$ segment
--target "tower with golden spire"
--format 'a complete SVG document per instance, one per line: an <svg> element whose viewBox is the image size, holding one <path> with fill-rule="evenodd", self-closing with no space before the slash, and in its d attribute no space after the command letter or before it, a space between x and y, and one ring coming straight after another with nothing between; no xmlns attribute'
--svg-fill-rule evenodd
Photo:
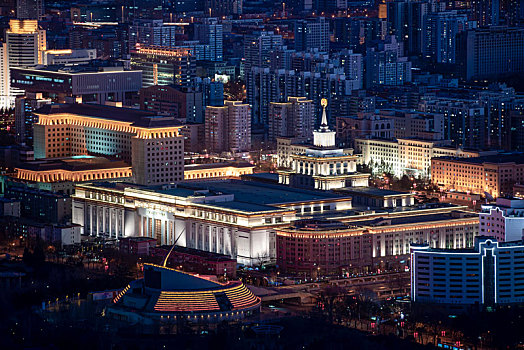
<svg viewBox="0 0 524 350"><path fill-rule="evenodd" d="M322 115L321 124L319 129L313 132L314 139L313 142L315 146L324 148L335 147L335 138L336 132L330 130L327 121L326 108L328 103L326 98L321 99L321 103L323 110Z"/></svg>

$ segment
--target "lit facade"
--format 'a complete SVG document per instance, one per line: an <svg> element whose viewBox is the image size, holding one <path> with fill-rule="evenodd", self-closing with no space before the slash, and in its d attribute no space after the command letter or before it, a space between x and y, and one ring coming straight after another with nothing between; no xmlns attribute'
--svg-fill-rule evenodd
<svg viewBox="0 0 524 350"><path fill-rule="evenodd" d="M145 325L158 324L165 327L183 324L202 325L214 324L231 321L239 321L260 311L261 301L241 281L232 281L225 283L220 283L209 279L170 268L151 264L144 264L144 278L133 281L120 292L106 310L106 316L121 321Z"/></svg>
<svg viewBox="0 0 524 350"><path fill-rule="evenodd" d="M352 149L349 153L346 150L335 147L335 131L331 131L328 126L325 107L327 106L327 100L323 100L323 111L320 129L313 132L313 144L303 149L303 152L289 155L291 161L289 169L279 169L279 182L297 187L314 188L316 189L327 190L349 186L368 186L368 174L359 174L356 170L356 164L358 156L352 154Z"/></svg>
<svg viewBox="0 0 524 350"><path fill-rule="evenodd" d="M480 234L486 236L492 236L500 242L522 240L524 235L524 199L519 199L497 198L496 203L494 204L490 204L482 205L482 209L479 214L480 222Z"/></svg>
<svg viewBox="0 0 524 350"><path fill-rule="evenodd" d="M242 163L238 164L232 163L213 163L209 164L195 164L185 165L184 172L184 179L186 180L201 179L223 177L240 177L243 175L252 174L255 166L249 163Z"/></svg>
<svg viewBox="0 0 524 350"><path fill-rule="evenodd" d="M13 87L27 92L40 93L45 97L52 97L54 102L62 103L74 100L78 102L104 104L108 102L120 102L124 105L128 105L132 97L141 87L142 72L127 70L121 67L80 66L66 66L23 68L16 68L11 70L11 83Z"/></svg>
<svg viewBox="0 0 524 350"><path fill-rule="evenodd" d="M132 167L122 161L111 162L100 158L91 157L61 160L51 161L23 163L21 167L15 168L15 178L23 181L47 183L50 182L79 182L92 181L115 178L132 178Z"/></svg>
<svg viewBox="0 0 524 350"><path fill-rule="evenodd" d="M504 195L511 195L512 193L514 184L524 182L524 158L520 155L503 154L499 155L487 156L475 158L463 159L452 157L435 158L431 160L432 172L432 182L444 190L453 190L461 192L469 192L487 195L494 198Z"/></svg>
<svg viewBox="0 0 524 350"><path fill-rule="evenodd" d="M451 156L462 158L478 157L481 153L477 151L468 151L457 148L445 147L446 141L432 141L416 139L401 139L395 140L373 139L355 139L356 150L363 155L359 159L360 163L371 165L372 171L390 172L399 178L404 174L414 174L427 177L431 176L431 162L433 157Z"/></svg>
<svg viewBox="0 0 524 350"><path fill-rule="evenodd" d="M86 64L93 60L97 58L97 54L96 49L77 49L73 50L69 49L65 49L61 50L46 50L43 54L43 65L67 65Z"/></svg>
<svg viewBox="0 0 524 350"><path fill-rule="evenodd" d="M39 29L37 20L13 20L9 21L10 28L6 32L7 65L9 70L16 67L33 67L42 63L43 59L42 57L43 53L46 49L46 31ZM8 92L13 101L15 96L23 95L23 91L12 86ZM7 79L11 80L11 77Z"/></svg>
<svg viewBox="0 0 524 350"><path fill-rule="evenodd" d="M174 84L179 85L186 86L190 85L192 79L196 77L196 58L193 48L175 47L137 46L135 50L131 52L131 68L142 71L142 83L143 87L148 87L154 85L170 85Z"/></svg>
<svg viewBox="0 0 524 350"><path fill-rule="evenodd" d="M160 117L148 112L130 109L86 104L70 104L68 105L47 105L35 113L38 117L38 123L34 124L34 140L35 158L55 158L94 154L99 154L118 157L132 165L134 178L136 183L148 185L153 184L172 183L183 179L184 156L184 139L178 132L182 126L176 123L172 117Z"/></svg>
<svg viewBox="0 0 524 350"><path fill-rule="evenodd" d="M397 262L409 256L410 244L428 242L433 247L447 247L458 248L473 247L474 237L478 236L478 218L474 213L455 211L448 210L435 214L422 211L416 217L405 214L384 214L371 218L362 219L357 216L345 220L322 222L311 221L297 222L291 227L277 228L277 265L284 270L299 274L303 273L310 274L315 270L323 274L340 274L343 270L359 270L388 262Z"/></svg>
<svg viewBox="0 0 524 350"><path fill-rule="evenodd" d="M435 249L425 245L411 245L411 298L413 302L472 307L493 306L497 304L511 304L524 302L524 246L524 241L504 242L497 242L495 238L481 236L476 239L474 249Z"/></svg>
<svg viewBox="0 0 524 350"><path fill-rule="evenodd" d="M159 244L173 244L178 237L177 245L228 255L247 265L257 264L276 259L275 234L274 228L288 224L299 215L351 209L351 199L346 196L328 194L323 192L291 189L285 186L259 184L248 181L228 180L209 180L201 182L187 182L171 186L145 188L131 184L119 183L98 183L77 185L73 201L73 222L83 226L83 234L116 238L137 236L156 238Z"/></svg>

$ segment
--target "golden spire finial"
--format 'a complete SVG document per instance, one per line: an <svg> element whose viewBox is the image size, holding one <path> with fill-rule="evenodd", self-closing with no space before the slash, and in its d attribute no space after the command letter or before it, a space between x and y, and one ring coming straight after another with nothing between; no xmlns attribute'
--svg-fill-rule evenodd
<svg viewBox="0 0 524 350"><path fill-rule="evenodd" d="M321 127L327 127L327 120L326 109L328 102L326 98L322 98L324 99L321 99L321 105L323 108L321 123Z"/></svg>

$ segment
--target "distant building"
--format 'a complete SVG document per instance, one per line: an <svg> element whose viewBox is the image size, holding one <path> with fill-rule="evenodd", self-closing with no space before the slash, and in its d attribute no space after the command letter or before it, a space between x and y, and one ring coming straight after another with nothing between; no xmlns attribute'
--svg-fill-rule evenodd
<svg viewBox="0 0 524 350"><path fill-rule="evenodd" d="M123 237L118 240L119 245L119 249L121 253L143 256L148 256L152 252L152 248L156 247L157 243L156 239L145 237Z"/></svg>
<svg viewBox="0 0 524 350"><path fill-rule="evenodd" d="M457 41L456 37L458 33L471 29L476 27L476 22L468 20L467 14L460 14L456 11L447 11L443 12L427 13L425 21L425 25L423 29L423 52L425 56L431 59L435 62L453 64L456 62L456 51Z"/></svg>
<svg viewBox="0 0 524 350"><path fill-rule="evenodd" d="M512 195L514 183L524 183L524 156L521 154L498 154L489 156L465 158L459 158L451 156L431 159L431 174L432 182L442 189L476 193L495 198L506 195Z"/></svg>
<svg viewBox="0 0 524 350"><path fill-rule="evenodd" d="M420 102L418 109L423 112L427 113L442 114L444 117L444 130L443 139L450 140L454 146L472 149L483 149L487 145L485 133L485 110L477 101L471 100L462 100L442 98L430 98Z"/></svg>
<svg viewBox="0 0 524 350"><path fill-rule="evenodd" d="M459 43L458 62L466 80L479 79L496 79L508 75L524 73L524 55L521 54L524 50L524 28L517 28L498 26L494 26L489 28L483 28L465 31L459 34Z"/></svg>
<svg viewBox="0 0 524 350"><path fill-rule="evenodd" d="M44 51L42 65L68 65L89 64L89 62L97 58L97 54L96 49L78 49L74 50L68 49L61 50L48 50Z"/></svg>
<svg viewBox="0 0 524 350"><path fill-rule="evenodd" d="M495 204L488 204L482 205L482 210L479 214L480 222L480 234L484 236L489 236L494 237L498 242L511 241L515 241L524 239L524 199L512 198L506 198L498 197Z"/></svg>
<svg viewBox="0 0 524 350"><path fill-rule="evenodd" d="M20 217L21 210L20 209L20 201L13 199L6 198L2 197L0 197L0 216L2 217L9 216L16 217Z"/></svg>
<svg viewBox="0 0 524 350"><path fill-rule="evenodd" d="M44 98L41 93L26 92L25 96L17 97L15 101L15 128L16 136L15 138L18 143L28 145L26 146L33 147L33 126L36 120L35 120L33 112L37 110L43 106L52 102L51 98Z"/></svg>
<svg viewBox="0 0 524 350"><path fill-rule="evenodd" d="M122 67L84 66L40 66L32 68L15 68L11 70L11 77L12 87L31 93L40 94L45 98L52 98L54 102L62 103L73 100L77 102L102 104L110 102L120 102L125 105L130 105L131 98L141 87L142 72L126 70Z"/></svg>
<svg viewBox="0 0 524 350"><path fill-rule="evenodd" d="M287 102L280 103L276 102L271 102L269 108L269 122L268 141L275 142L277 137L311 137L313 134L314 124L315 126L313 101L302 97L288 97Z"/></svg>
<svg viewBox="0 0 524 350"><path fill-rule="evenodd" d="M71 220L71 199L68 195L35 189L24 185L10 186L5 189L4 197L15 200L20 202L20 207L21 217L47 223L65 223Z"/></svg>
<svg viewBox="0 0 524 350"><path fill-rule="evenodd" d="M437 157L450 156L460 158L464 158L477 157L483 153L476 151L471 151L449 146L447 142L442 140L404 139L393 140L375 139L355 139L356 151L363 155L358 159L361 163L370 165L373 171L381 173L388 172L400 177L405 174L412 174L427 177L431 176L434 179L432 171L432 158Z"/></svg>
<svg viewBox="0 0 524 350"><path fill-rule="evenodd" d="M197 164L189 164L184 166L184 179L189 180L213 178L239 178L244 175L253 174L254 165L250 163L229 163L223 162L221 163Z"/></svg>
<svg viewBox="0 0 524 350"><path fill-rule="evenodd" d="M205 58L205 60L214 61L223 61L223 25L219 23L217 18L203 18L203 22L194 24L194 38L204 45L209 46L207 50L208 54Z"/></svg>
<svg viewBox="0 0 524 350"><path fill-rule="evenodd" d="M16 17L21 20L41 20L44 14L44 0L16 0L17 4Z"/></svg>
<svg viewBox="0 0 524 350"><path fill-rule="evenodd" d="M519 263L524 257L524 241L500 242L490 237L480 236L475 241L474 248L467 249L441 248L433 248L428 245L411 245L411 299L414 303L439 305L454 311L471 311L503 304L519 304L524 302L524 283L520 277L524 272L524 267Z"/></svg>
<svg viewBox="0 0 524 350"><path fill-rule="evenodd" d="M427 113L409 110L380 109L379 113L381 117L393 121L394 128L393 137L398 139L405 138L415 138L433 140L443 140L445 132L445 120L443 114L433 113Z"/></svg>
<svg viewBox="0 0 524 350"><path fill-rule="evenodd" d="M403 56L403 47L401 43L397 42L396 36L390 36L387 41L379 43L378 47L368 49L366 56L366 86L370 88L383 85L388 86L396 86L411 82L412 78L411 69L412 64L407 57Z"/></svg>
<svg viewBox="0 0 524 350"><path fill-rule="evenodd" d="M43 63L43 54L46 49L46 31L39 29L37 20L13 20L9 21L9 28L6 32L6 61L9 70L18 67L32 67ZM16 96L23 95L22 87L17 87L13 85L9 90L9 94L12 99ZM16 82L17 79L11 76L12 72L9 72L10 76L9 81Z"/></svg>
<svg viewBox="0 0 524 350"><path fill-rule="evenodd" d="M228 152L245 152L251 150L251 123L250 106L239 101L226 101L224 107L207 106L205 114L205 142L207 151L215 153Z"/></svg>
<svg viewBox="0 0 524 350"><path fill-rule="evenodd" d="M370 113L360 113L356 116L340 117L336 117L336 134L338 142L342 143L345 147L355 147L355 140L359 138L375 138L390 139L394 137L396 129L395 122L391 119L384 118Z"/></svg>
<svg viewBox="0 0 524 350"><path fill-rule="evenodd" d="M165 115L183 119L188 122L199 123L203 122L203 112L204 108L202 92L191 87L186 87L174 85L155 85L140 89L140 108L149 111L154 112L160 115Z"/></svg>
<svg viewBox="0 0 524 350"><path fill-rule="evenodd" d="M314 49L317 49L322 52L328 52L329 50L330 35L331 35L329 23L323 16L313 20L300 20L295 22L294 26L294 35L295 51L306 51Z"/></svg>
<svg viewBox="0 0 524 350"><path fill-rule="evenodd" d="M186 47L170 47L140 46L131 51L131 68L142 71L142 86L147 87L155 85L170 85L172 84L185 86L189 86L196 75L196 58L194 49Z"/></svg>

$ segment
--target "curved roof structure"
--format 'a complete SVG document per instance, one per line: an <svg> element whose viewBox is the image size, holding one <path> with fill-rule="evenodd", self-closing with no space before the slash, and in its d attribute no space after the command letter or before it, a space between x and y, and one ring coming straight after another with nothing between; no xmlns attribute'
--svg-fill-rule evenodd
<svg viewBox="0 0 524 350"><path fill-rule="evenodd" d="M157 318L181 316L200 316L213 317L220 321L224 319L241 318L251 311L258 311L260 307L260 298L256 297L241 281L233 281L226 283L221 283L174 269L151 264L144 264L144 278L132 282L114 298L111 312L120 314L126 311L137 312L149 318Z"/></svg>

